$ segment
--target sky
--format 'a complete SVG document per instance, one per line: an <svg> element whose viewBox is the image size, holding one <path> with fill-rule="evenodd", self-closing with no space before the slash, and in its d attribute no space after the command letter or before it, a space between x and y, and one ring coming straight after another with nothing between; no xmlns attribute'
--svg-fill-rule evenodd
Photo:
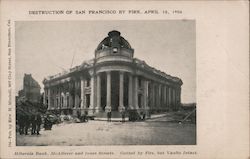
<svg viewBox="0 0 250 159"><path fill-rule="evenodd" d="M31 73L33 78L37 81L43 89L42 81L45 77L62 72L80 64L84 61L94 58L94 52L99 43L106 37L109 31L114 30L120 31L122 36L127 40L135 51L134 57L144 60L147 64L168 74L181 78L183 82L182 89L181 99L183 103L196 102L196 44L195 21L191 20L154 20L140 21L136 20L124 21L102 21L18 21L15 25L15 48L16 52L15 56L16 70L15 74L16 78L16 93L24 87L22 85L24 73Z"/></svg>

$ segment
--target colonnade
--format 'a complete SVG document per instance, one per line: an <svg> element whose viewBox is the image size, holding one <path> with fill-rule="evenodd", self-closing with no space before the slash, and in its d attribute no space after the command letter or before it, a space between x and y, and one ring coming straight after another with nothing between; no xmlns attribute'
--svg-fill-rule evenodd
<svg viewBox="0 0 250 159"><path fill-rule="evenodd" d="M117 81L119 84L119 100L118 111L121 111L125 109L148 110L159 111L163 111L172 109L174 110L178 109L178 105L180 104L181 91L179 87L145 78L142 76L135 75L129 72L119 71L119 81ZM75 88L80 88L80 93L77 98L76 93L74 100L69 92L65 92L65 95L63 104L62 109L67 108L75 108L80 109L89 110L93 112L98 112L102 111L101 98L102 97L101 86L102 82L101 81L101 72L91 75L89 83L91 84L87 85L87 78L83 76L80 77L81 80L75 81ZM105 71L106 83L106 100L105 111L112 109L111 94L111 82L112 80L111 71ZM45 104L47 98L48 110L57 108L55 104L51 102L53 97L55 101L55 97L51 93L51 88L45 88L44 101ZM128 77L128 93L129 94L124 94L124 80L125 72ZM124 106L124 96L128 96L127 107ZM59 105L61 105L63 101L59 100ZM91 96L88 100L86 95ZM60 96L62 94L60 89ZM69 102L69 105L65 104Z"/></svg>
<svg viewBox="0 0 250 159"><path fill-rule="evenodd" d="M57 85L45 88L44 90L43 103L47 105L48 106L48 110L59 109L68 109L80 107L81 99L83 99L82 94L80 94L76 91L84 89L84 84L78 82L81 82L76 80L74 81L68 81L64 83L61 83ZM74 95L71 94L73 91ZM74 88L73 86L74 84ZM67 86L67 90L66 88Z"/></svg>

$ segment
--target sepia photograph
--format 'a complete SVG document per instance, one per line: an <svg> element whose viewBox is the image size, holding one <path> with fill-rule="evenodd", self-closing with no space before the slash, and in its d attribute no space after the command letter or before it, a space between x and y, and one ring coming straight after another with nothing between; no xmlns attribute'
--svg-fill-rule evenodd
<svg viewBox="0 0 250 159"><path fill-rule="evenodd" d="M45 21L15 21L16 75L16 146L70 146L99 145L196 145L196 85L195 20L160 20L158 21Z"/></svg>
<svg viewBox="0 0 250 159"><path fill-rule="evenodd" d="M242 0L236 1L127 1L76 1L62 0L50 1L26 0L22 1L14 0L0 0L1 8L1 25L0 30L1 34L0 91L0 155L0 159L38 158L45 159L60 158L123 159L127 158L142 159L165 159L169 158L188 159L245 159L249 157L249 1Z"/></svg>

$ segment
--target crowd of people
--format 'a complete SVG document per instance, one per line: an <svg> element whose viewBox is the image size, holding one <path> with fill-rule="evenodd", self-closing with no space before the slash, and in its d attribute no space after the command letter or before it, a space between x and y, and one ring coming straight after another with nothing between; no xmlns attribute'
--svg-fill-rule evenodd
<svg viewBox="0 0 250 159"><path fill-rule="evenodd" d="M35 135L33 134L39 135L40 128L42 123L42 119L40 114L38 113L34 114L20 114L18 121L19 129L20 136L21 135L25 134L26 135L30 135L28 134Z"/></svg>

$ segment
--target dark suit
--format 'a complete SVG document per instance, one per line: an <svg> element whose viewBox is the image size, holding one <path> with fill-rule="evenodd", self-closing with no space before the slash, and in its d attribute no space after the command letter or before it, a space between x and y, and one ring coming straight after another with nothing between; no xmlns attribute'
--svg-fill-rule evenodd
<svg viewBox="0 0 250 159"><path fill-rule="evenodd" d="M39 135L40 127L42 123L42 120L40 114L37 114L36 117L36 131L37 135Z"/></svg>

